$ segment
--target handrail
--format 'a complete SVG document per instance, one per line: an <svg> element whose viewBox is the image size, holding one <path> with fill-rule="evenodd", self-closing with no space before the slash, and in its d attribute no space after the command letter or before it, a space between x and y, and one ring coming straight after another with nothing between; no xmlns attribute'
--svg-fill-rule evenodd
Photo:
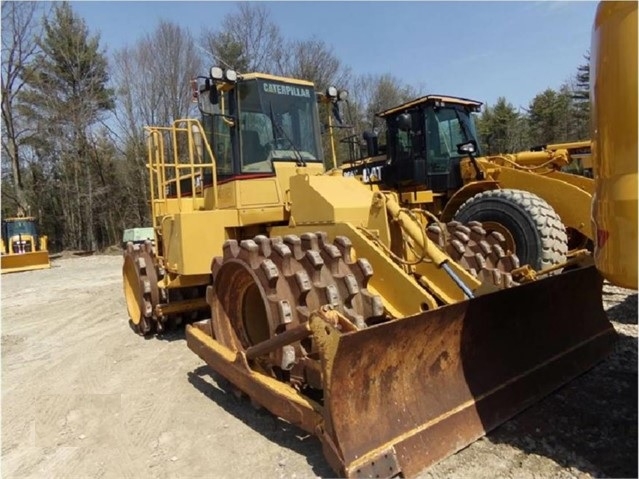
<svg viewBox="0 0 639 479"><path fill-rule="evenodd" d="M211 159L211 162L207 164L201 163L204 166L211 165L212 175L213 201L213 208L217 208L218 204L217 174L217 168L215 156L212 150L204 129L200 121L196 119L187 119L185 120L190 126L189 131L194 127L197 129L201 139L203 149L206 148L206 151ZM189 136L191 142L193 139L193 135Z"/></svg>
<svg viewBox="0 0 639 479"><path fill-rule="evenodd" d="M194 209L197 205L197 200L204 198L205 172L211 171L212 183L212 208L218 208L218 192L216 164L216 160L202 125L198 119L180 119L174 121L171 126L160 127L156 126L146 127L148 156L147 167L149 174L149 188L151 196L151 205L153 226L157 227L158 208L172 198L167 197L168 190L174 183L178 210L182 212L183 202L186 198L182 190L182 184L183 180L189 180L191 184L189 197ZM166 156L166 141L164 137L168 137L173 158L169 160ZM180 155L186 150L186 162L181 161ZM211 161L207 162L203 161L207 153ZM196 143L195 134L199 134L199 138ZM186 135L186 145L183 136ZM201 189L198 195L198 185ZM199 175L199 185L197 180Z"/></svg>

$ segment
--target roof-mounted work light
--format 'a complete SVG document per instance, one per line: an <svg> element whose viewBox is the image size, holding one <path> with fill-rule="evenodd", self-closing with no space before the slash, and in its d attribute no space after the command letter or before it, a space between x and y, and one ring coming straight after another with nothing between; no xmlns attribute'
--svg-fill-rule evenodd
<svg viewBox="0 0 639 479"><path fill-rule="evenodd" d="M211 67L210 71L210 75L211 79L216 80L223 80L224 76L224 73L221 67Z"/></svg>

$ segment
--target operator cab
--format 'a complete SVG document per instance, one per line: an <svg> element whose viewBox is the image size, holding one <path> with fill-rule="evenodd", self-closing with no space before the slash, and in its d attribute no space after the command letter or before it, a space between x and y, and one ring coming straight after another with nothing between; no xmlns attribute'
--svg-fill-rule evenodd
<svg viewBox="0 0 639 479"><path fill-rule="evenodd" d="M294 162L300 165L323 162L316 98L314 87L311 82L255 73L240 75L233 71L212 67L209 77L198 79L196 94L204 128L215 157L218 183L234 179L274 176L274 162Z"/></svg>
<svg viewBox="0 0 639 479"><path fill-rule="evenodd" d="M428 95L377 114L387 122L387 162L383 167L381 173L383 183L396 188L411 187L425 187L436 193L443 193L463 186L460 169L460 161L468 156L460 146L472 143L475 147L473 154L479 154L477 147L478 141L472 114L479 111L483 103L461 98L433 95Z"/></svg>
<svg viewBox="0 0 639 479"><path fill-rule="evenodd" d="M38 243L38 235L34 217L18 217L3 219L1 225L2 240L4 246L2 254L18 254L36 251Z"/></svg>

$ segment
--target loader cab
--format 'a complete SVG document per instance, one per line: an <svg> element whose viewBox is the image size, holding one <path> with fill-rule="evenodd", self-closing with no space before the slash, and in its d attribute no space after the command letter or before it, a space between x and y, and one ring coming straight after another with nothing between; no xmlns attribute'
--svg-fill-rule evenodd
<svg viewBox="0 0 639 479"><path fill-rule="evenodd" d="M381 173L383 183L396 188L415 187L425 187L436 193L443 193L463 186L460 169L460 161L468 156L458 150L458 145L473 141L478 144L476 132L472 114L480 109L482 103L465 99L429 95L377 114L385 120L387 127L387 161Z"/></svg>
<svg viewBox="0 0 639 479"><path fill-rule="evenodd" d="M38 235L35 222L35 218L27 217L11 218L3 219L1 224L2 232L3 254L16 254L29 253L37 250L38 246Z"/></svg>
<svg viewBox="0 0 639 479"><path fill-rule="evenodd" d="M292 162L302 165L309 163L324 163L320 140L320 127L314 88L312 83L304 81L254 73L239 76L233 71L212 68L209 77L200 82L197 96L203 124L216 161L218 181L222 182L234 179L274 176L274 162Z"/></svg>

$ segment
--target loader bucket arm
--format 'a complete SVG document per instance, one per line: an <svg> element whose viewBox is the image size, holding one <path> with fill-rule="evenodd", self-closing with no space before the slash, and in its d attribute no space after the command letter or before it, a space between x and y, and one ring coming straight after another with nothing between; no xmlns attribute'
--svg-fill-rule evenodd
<svg viewBox="0 0 639 479"><path fill-rule="evenodd" d="M590 368L611 351L616 335L605 315L601 302L602 279L593 266L563 274L355 332L343 334L325 325L313 324L314 336L321 346L324 371L324 430L322 437L325 454L334 468L348 477L390 477L399 473L408 477L463 448L557 388Z"/></svg>

